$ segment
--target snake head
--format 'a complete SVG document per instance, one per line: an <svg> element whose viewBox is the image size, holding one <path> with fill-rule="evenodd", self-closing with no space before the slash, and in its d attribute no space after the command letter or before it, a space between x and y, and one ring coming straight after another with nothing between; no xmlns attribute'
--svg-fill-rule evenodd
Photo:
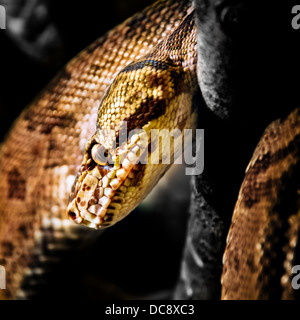
<svg viewBox="0 0 300 320"><path fill-rule="evenodd" d="M96 133L87 143L83 161L74 182L70 196L67 211L70 218L76 222L96 229L113 225L133 210L137 203L133 201L133 198L139 198L135 194L140 183L139 178L142 169L142 165L137 163L142 153L148 146L147 140L143 139L143 134L136 134L131 137L127 143L114 148L111 139L103 138L103 134Z"/></svg>
<svg viewBox="0 0 300 320"><path fill-rule="evenodd" d="M195 34L193 24L193 15L189 14L179 32L161 42L143 57L132 62L119 72L103 97L98 110L96 132L86 145L84 159L78 174L75 180L68 207L68 215L76 222L94 228L107 227L113 225L131 212L147 195L174 161L173 156L182 144L181 133L184 129L190 128L195 121L195 108L192 107L197 86L195 74L196 65L195 40ZM162 145L159 149L159 142L153 147L155 139L151 140L151 129L162 129L163 133L177 129L181 134L173 134L174 142L170 152ZM178 50L179 43L188 38L192 40L192 45L183 45L182 50ZM165 154L169 154L172 160L160 163ZM118 137L118 143L114 143L113 136ZM170 147L170 139L164 144ZM150 145L151 152L147 153ZM151 161L155 158L159 161Z"/></svg>

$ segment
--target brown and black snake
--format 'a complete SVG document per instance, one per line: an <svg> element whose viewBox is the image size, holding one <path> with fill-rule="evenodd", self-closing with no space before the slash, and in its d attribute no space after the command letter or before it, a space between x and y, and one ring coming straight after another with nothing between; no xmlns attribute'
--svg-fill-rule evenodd
<svg viewBox="0 0 300 320"><path fill-rule="evenodd" d="M229 81L238 77L238 72L230 79L231 69L227 66L235 63L235 56L225 55L231 48L225 36L231 39L235 50L238 35L234 33L236 19L231 27L226 19L247 10L239 3L224 1L196 1L196 11L189 1L161 0L127 20L97 40L71 60L51 82L21 114L15 122L2 145L0 159L0 264L5 267L7 274L6 290L0 291L4 298L26 298L26 292L20 290L25 277L34 270L43 270L44 262L54 258L53 253L58 247L68 251L68 246L76 245L90 230L75 223L98 229L113 225L132 211L146 196L168 169L171 164L137 164L135 154L149 149L149 136L151 129L191 129L199 126L197 117L202 118L202 104L214 115L229 125L242 121L249 109L235 110L234 92L239 89ZM295 297L291 282L299 232L300 212L299 158L300 110L291 105L287 111L257 121L256 137L262 135L252 156L237 198L223 258L222 299L261 299L276 298L289 299ZM127 130L144 129L114 149L111 146L111 130L120 133L122 120L127 122ZM273 295L273 283L280 286L280 294ZM225 26L225 32L220 36L217 29ZM252 114L258 111L253 107Z"/></svg>

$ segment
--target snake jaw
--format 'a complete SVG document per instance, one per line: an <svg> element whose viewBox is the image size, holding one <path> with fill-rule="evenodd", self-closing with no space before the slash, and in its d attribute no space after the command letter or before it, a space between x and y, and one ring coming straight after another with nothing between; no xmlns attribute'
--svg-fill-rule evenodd
<svg viewBox="0 0 300 320"><path fill-rule="evenodd" d="M127 145L123 147L118 147L113 153L112 159L114 163L110 166L101 166L94 162L90 155L90 150L95 142L93 137L87 144L84 159L78 174L74 182L68 205L67 212L70 218L76 223L85 225L89 227L97 229L110 226L114 224L130 212L134 208L128 207L123 208L123 204L128 201L131 193L134 189L134 185L141 167L137 162L141 158L136 154L142 154L146 147L145 143L141 136L135 135L129 140Z"/></svg>

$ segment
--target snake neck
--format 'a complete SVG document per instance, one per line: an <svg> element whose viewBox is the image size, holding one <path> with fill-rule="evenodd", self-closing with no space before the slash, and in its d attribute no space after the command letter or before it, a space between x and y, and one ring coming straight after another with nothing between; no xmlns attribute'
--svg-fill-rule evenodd
<svg viewBox="0 0 300 320"><path fill-rule="evenodd" d="M176 29L147 54L126 66L116 77L104 96L98 111L97 126L97 131L86 145L84 159L79 174L75 181L68 208L68 214L76 222L93 228L108 227L121 220L133 210L146 196L168 169L174 161L174 155L182 145L184 139L178 140L178 136L182 137L185 129L193 129L196 116L196 110L194 97L198 89L196 77L196 64L197 60L195 27L194 22L194 13L190 12ZM154 142L152 135L153 130L160 130L164 136L168 135L174 137L174 145L169 152L170 156L164 154L169 150L166 145ZM157 159L153 162L155 150L159 149ZM166 156L170 159L168 163L162 161Z"/></svg>

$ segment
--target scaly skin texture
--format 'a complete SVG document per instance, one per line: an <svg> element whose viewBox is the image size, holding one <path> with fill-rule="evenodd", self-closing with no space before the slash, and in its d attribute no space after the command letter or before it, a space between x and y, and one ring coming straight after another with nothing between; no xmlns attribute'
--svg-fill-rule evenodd
<svg viewBox="0 0 300 320"><path fill-rule="evenodd" d="M65 211L69 191L78 167L82 164L72 192L68 211L71 218L90 227L109 226L121 219L137 205L163 174L168 166L136 166L129 161L120 166L117 160L111 167L97 165L92 162L93 147L100 145L109 150L110 140L108 130L100 133L100 129L118 129L118 118L129 121L130 126L145 128L147 136L150 128L187 128L193 124L192 99L196 90L195 62L196 56L193 20L186 2L162 1L130 19L97 41L71 61L30 106L21 115L13 127L1 149L0 173L0 264L6 268L7 274L6 298L27 297L27 292L23 285L25 278L43 272L46 262L56 257L57 252L67 252L70 242L75 245L86 236L88 229L77 226L67 219ZM224 257L223 288L223 299L246 298L291 298L293 294L290 284L291 266L297 262L294 248L298 248L299 216L299 110L297 109L285 119L272 123L263 136L249 165L236 207ZM232 103L231 96L218 81L226 83L228 72L220 63L224 48L231 50L224 39L217 38L217 50L213 50L212 36L200 28L200 36L198 72L200 85L205 101L212 112L224 120L236 116L234 111L226 108ZM212 21L216 15L212 9L210 18L198 19L198 26L208 21L210 32L221 25ZM139 134L127 144L128 148L144 148L143 137ZM204 265L193 245L190 254L200 268ZM215 218L215 229L221 226ZM144 101L151 111L144 110ZM97 116L97 109L103 97L102 103ZM166 39L155 47L159 39ZM205 49L208 45L213 56ZM104 93L111 84L110 89L104 97ZM125 107L121 112L115 109ZM188 243L195 242L189 238ZM226 62L231 65L232 59ZM215 62L206 65L210 60ZM125 91L120 94L124 85Z"/></svg>
<svg viewBox="0 0 300 320"><path fill-rule="evenodd" d="M6 298L27 297L26 291L22 286L25 274L31 274L33 270L42 271L46 262L54 258L52 253L56 250L68 250L67 240L78 241L79 237L84 237L85 231L68 220L66 209L68 197L75 174L83 159L83 152L87 139L94 134L97 110L104 93L118 72L131 61L141 57L164 36L178 26L184 16L188 7L187 1L160 1L129 19L95 42L70 62L20 116L16 121L1 148L0 168L0 264L5 267L7 275Z"/></svg>
<svg viewBox="0 0 300 320"><path fill-rule="evenodd" d="M300 221L300 184L299 180L300 166L300 110L296 109L286 119L274 121L266 130L257 147L247 168L245 177L238 198L233 215L224 256L224 265L222 279L222 299L292 299L296 293L291 284L293 275L292 270L293 266L297 264L295 253L295 248L298 242Z"/></svg>
<svg viewBox="0 0 300 320"><path fill-rule="evenodd" d="M292 1L260 1L194 0L196 17L199 85L208 110L203 107L200 111L201 128L205 128L205 168L203 174L192 178L190 216L180 278L175 297L182 299L219 299L221 290L222 258L226 244L226 238L230 223L231 217L241 184L245 176L245 170L255 148L266 127L276 119L284 119L295 107L299 106L298 81L296 77L299 67L299 33L294 33L289 24ZM289 262L285 263L279 248L285 242L280 240L279 245L277 237L284 238L285 227L273 233L274 225L270 218L272 214L270 206L264 210L267 221L264 226L272 254L279 254L277 262L272 258L269 265L266 250L266 256L260 263L265 279L275 271L277 279L272 281L258 294L253 291L255 286L260 287L261 276L253 279L254 283L246 287L245 278L252 272L257 275L257 270L245 267L240 258L244 255L249 258L253 254L258 261L257 251L251 251L247 245L250 240L252 250L254 243L260 243L261 239L257 238L256 229L247 228L247 222L238 224L247 213L247 218L259 221L261 210L252 210L248 213L244 207L242 217L236 222L234 235L239 235L239 240L233 240L235 251L231 250L227 255L224 267L228 275L223 282L227 297L238 298L244 289L248 297L264 298L273 297L279 298L282 290L278 274L283 271L282 266L289 267ZM271 195L269 201L273 203L281 201L289 192L287 187L293 176L292 171L289 179L270 181L279 193ZM257 185L253 182L261 176L257 174L249 184L247 192L260 198L265 190L263 185ZM278 141L278 148L285 148L285 137L275 134L274 138ZM287 224L288 215L280 214L281 224ZM239 259L237 263L231 263L230 254ZM295 249L294 256L299 258L299 243ZM279 166L277 174L283 173L286 168ZM264 166L272 168L266 157ZM291 129L285 129L292 136L296 133ZM280 120L275 123L280 133ZM299 289L292 293L299 298ZM296 257L292 265L300 264ZM262 196L262 207L267 203ZM235 284L235 288L230 286L231 280ZM239 207L235 214L239 217ZM291 198L291 204L297 199ZM263 142L259 148L264 148ZM258 223L255 228L261 228ZM286 203L283 207L289 208ZM284 281L289 281L285 276Z"/></svg>
<svg viewBox="0 0 300 320"><path fill-rule="evenodd" d="M196 116L192 109L193 99L197 90L196 69L196 47L194 21L193 13L190 13L179 26L177 30L168 37L152 51L142 58L129 65L118 74L102 101L98 112L97 125L97 131L87 144L84 158L79 175L76 179L68 210L69 215L78 223L82 223L93 228L106 227L112 225L126 216L141 202L159 180L170 165L160 163L166 149L164 145L160 148L159 165L151 163L154 152L153 147L149 153L147 145L151 146L151 129L171 131L177 129L181 131L193 128ZM96 164L92 155L94 147L106 149L113 159L112 163L107 165ZM118 148L114 150L111 146L112 142L112 129L116 134L118 138L122 135L130 133L132 129L143 129L144 133L136 133L130 140L123 143L117 141ZM148 152L148 159L147 164L136 164L139 159L138 154L142 155ZM180 136L180 142L176 138L175 151L184 139ZM122 129L122 121L126 122L127 127L123 134L120 133ZM173 157L174 149L170 156L170 161Z"/></svg>

